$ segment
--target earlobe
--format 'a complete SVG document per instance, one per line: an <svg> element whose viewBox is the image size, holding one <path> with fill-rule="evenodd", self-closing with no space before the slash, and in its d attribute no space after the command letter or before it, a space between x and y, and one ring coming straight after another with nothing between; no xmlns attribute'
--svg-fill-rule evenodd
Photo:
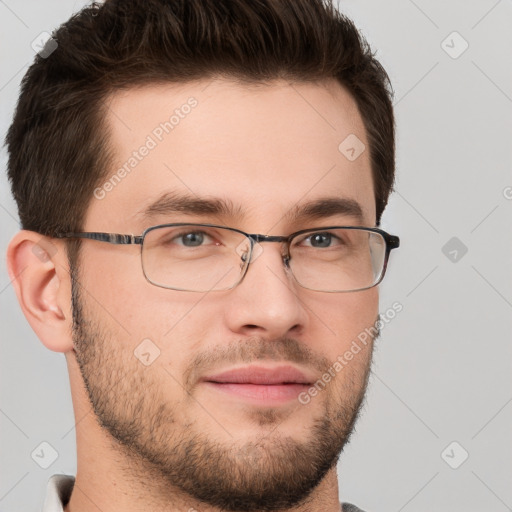
<svg viewBox="0 0 512 512"><path fill-rule="evenodd" d="M7 265L10 278L22 310L30 325L44 345L51 350L59 352L66 352L73 349L71 333L71 304L70 281L68 263L63 243L29 230L22 230L15 235L9 244L7 252Z"/></svg>

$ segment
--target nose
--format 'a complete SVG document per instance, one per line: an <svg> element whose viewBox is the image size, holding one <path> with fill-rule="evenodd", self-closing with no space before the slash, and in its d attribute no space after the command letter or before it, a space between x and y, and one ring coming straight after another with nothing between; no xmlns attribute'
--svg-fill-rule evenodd
<svg viewBox="0 0 512 512"><path fill-rule="evenodd" d="M225 320L231 331L241 335L257 335L271 338L300 333L305 327L307 320L307 312L300 298L301 293L300 288L294 280L290 270L285 266L280 245L276 243L260 243L254 247L252 260L242 281L234 288L227 293L224 311Z"/></svg>

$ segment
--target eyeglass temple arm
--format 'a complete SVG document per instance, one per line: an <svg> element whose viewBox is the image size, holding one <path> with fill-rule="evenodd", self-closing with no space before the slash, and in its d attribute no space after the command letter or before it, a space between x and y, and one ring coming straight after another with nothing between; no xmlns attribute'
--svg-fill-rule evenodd
<svg viewBox="0 0 512 512"><path fill-rule="evenodd" d="M120 234L114 233L86 232L88 233L65 233L57 234L55 238L85 238L99 241L106 242L113 244L142 244L143 238L142 236Z"/></svg>

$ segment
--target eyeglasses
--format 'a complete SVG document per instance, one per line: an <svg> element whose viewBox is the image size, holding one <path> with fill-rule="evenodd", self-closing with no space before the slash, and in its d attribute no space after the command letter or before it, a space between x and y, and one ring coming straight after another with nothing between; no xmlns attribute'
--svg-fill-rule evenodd
<svg viewBox="0 0 512 512"><path fill-rule="evenodd" d="M339 226L300 230L287 236L274 236L258 234L249 234L237 229L211 224L172 223L150 227L139 236L123 234L90 232L56 234L56 238L83 238L116 244L141 244L142 271L147 281L159 287L182 291L202 292L228 290L238 285L246 274L250 263L260 255L263 249L259 244L263 242L275 242L284 243L282 256L286 268L301 287L311 290L326 292L347 292L364 290L378 285L383 279L391 250L399 247L399 237L389 234L378 228Z"/></svg>

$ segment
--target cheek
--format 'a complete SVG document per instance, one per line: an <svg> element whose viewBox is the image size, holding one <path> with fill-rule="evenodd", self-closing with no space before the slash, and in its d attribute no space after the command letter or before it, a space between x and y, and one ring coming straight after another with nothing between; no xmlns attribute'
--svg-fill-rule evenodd
<svg viewBox="0 0 512 512"><path fill-rule="evenodd" d="M88 299L94 303L94 312L106 321L115 325L128 336L135 339L153 336L160 339L189 316L195 309L203 295L170 290L154 286L145 279L140 263L140 249L134 247L112 246L88 248L82 254L80 282Z"/></svg>
<svg viewBox="0 0 512 512"><path fill-rule="evenodd" d="M365 331L374 325L378 316L379 298L378 289L375 287L368 290L330 296L330 293L318 298L315 302L310 301L307 305L311 313L311 324L318 326L315 330L318 339L323 339L324 350L327 357L333 359L345 351L359 335L364 335Z"/></svg>

